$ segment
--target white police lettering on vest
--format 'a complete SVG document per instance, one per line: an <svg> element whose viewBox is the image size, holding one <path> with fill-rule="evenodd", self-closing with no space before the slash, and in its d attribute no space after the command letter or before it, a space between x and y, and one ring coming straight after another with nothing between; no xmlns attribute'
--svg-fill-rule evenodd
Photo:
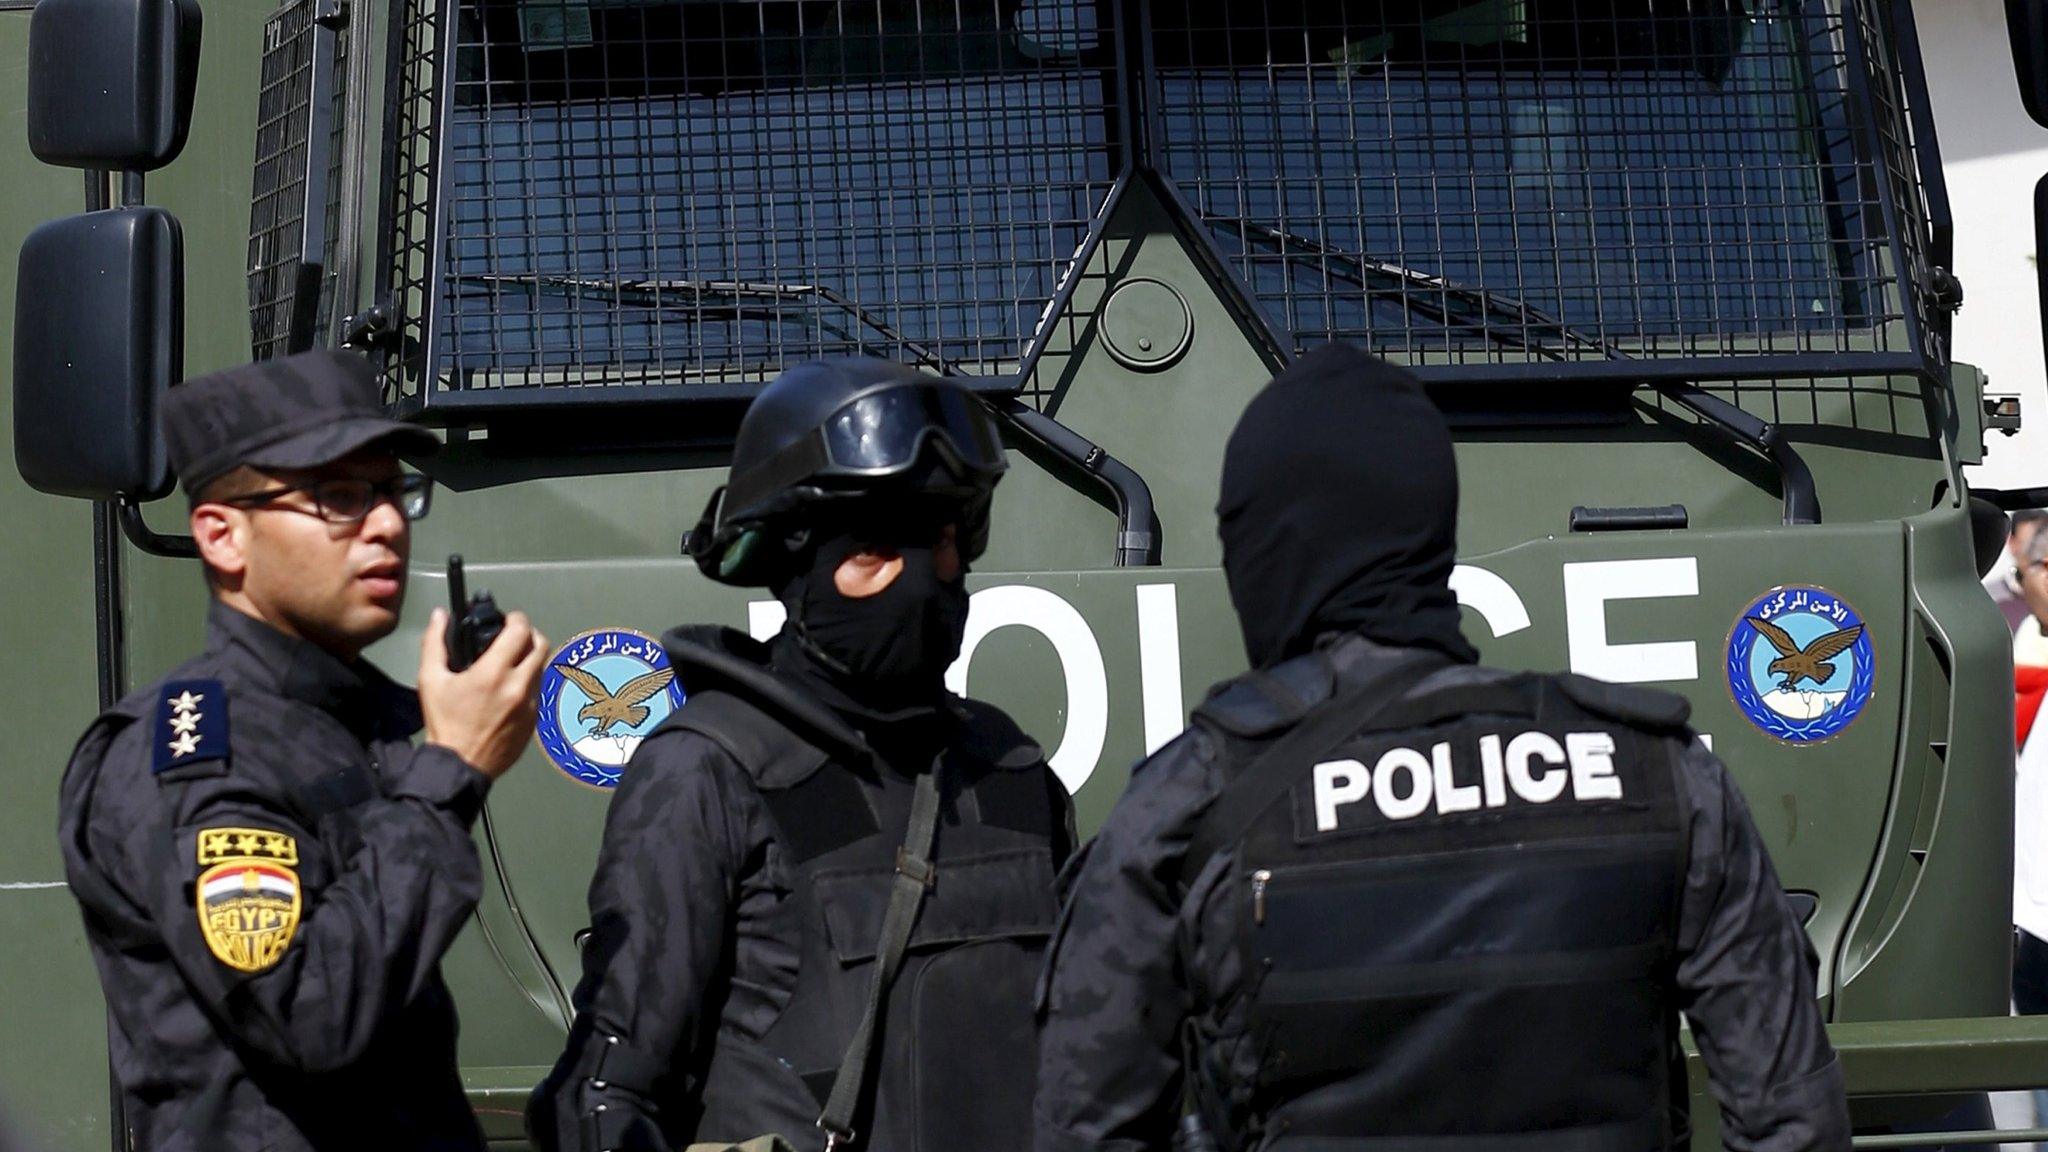
<svg viewBox="0 0 2048 1152"><path fill-rule="evenodd" d="M1354 758L1319 762L1313 769L1315 824L1319 833L1338 830L1340 810L1368 799L1387 820L1409 820L1433 809L1440 815L1506 807L1512 800L1545 805L1569 793L1578 802L1621 799L1624 791L1612 764L1616 746L1612 734L1598 731L1565 734L1562 743L1544 732L1524 731L1504 739L1501 734L1486 734L1478 740L1479 763L1476 783L1468 766L1455 765L1450 742L1434 743L1426 752L1412 747L1395 747L1383 753L1371 767Z"/></svg>

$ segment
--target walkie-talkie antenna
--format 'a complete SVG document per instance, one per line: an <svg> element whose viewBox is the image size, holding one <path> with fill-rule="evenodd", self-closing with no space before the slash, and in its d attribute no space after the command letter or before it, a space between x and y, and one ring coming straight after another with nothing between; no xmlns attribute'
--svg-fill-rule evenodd
<svg viewBox="0 0 2048 1152"><path fill-rule="evenodd" d="M463 606L467 604L467 592L463 558L460 554L451 554L448 559L446 571L450 605Z"/></svg>

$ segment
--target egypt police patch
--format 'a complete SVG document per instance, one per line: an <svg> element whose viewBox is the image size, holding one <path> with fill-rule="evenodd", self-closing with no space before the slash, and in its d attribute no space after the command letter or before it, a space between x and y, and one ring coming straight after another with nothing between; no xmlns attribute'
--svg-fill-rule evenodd
<svg viewBox="0 0 2048 1152"><path fill-rule="evenodd" d="M276 965L289 945L301 918L301 885L296 869L299 860L295 836L262 828L211 827L200 830L196 842L197 862L202 869L193 888L201 932L210 952L221 963L240 972L257 973Z"/></svg>
<svg viewBox="0 0 2048 1152"><path fill-rule="evenodd" d="M1731 695L1739 711L1760 730L1792 745L1817 743L1838 735L1864 711L1872 697L1876 666L1873 640L1862 617L1842 598L1818 586L1796 585L1776 588L1753 601L1738 618L1728 641L1726 669Z"/></svg>
<svg viewBox="0 0 2048 1152"><path fill-rule="evenodd" d="M159 775L189 765L205 761L227 761L229 754L226 690L219 680L180 680L166 682L161 689L152 736L152 772Z"/></svg>
<svg viewBox="0 0 2048 1152"><path fill-rule="evenodd" d="M580 783L605 788L617 786L626 763L643 738L686 699L658 639L627 629L602 629L579 634L558 648L542 675L537 738L550 761Z"/></svg>

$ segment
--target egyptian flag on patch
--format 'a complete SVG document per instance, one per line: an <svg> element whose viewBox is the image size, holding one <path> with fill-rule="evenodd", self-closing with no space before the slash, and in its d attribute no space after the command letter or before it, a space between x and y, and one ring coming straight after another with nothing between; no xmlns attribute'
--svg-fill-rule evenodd
<svg viewBox="0 0 2048 1152"><path fill-rule="evenodd" d="M301 913L300 882L293 868L267 861L245 859L225 861L203 871L196 885L197 909L202 932L211 953L222 963L240 972L261 972L275 965L282 957L295 932Z"/></svg>

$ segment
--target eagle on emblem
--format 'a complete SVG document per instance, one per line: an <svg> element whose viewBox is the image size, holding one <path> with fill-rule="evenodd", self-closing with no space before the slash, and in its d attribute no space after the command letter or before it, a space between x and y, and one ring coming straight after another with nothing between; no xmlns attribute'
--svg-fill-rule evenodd
<svg viewBox="0 0 2048 1152"><path fill-rule="evenodd" d="M614 725L623 724L630 728L636 727L648 718L651 710L642 703L668 687L675 677L674 669L661 669L634 677L614 693L595 675L588 670L566 664L556 664L557 668L591 699L576 715L579 722L596 722L589 735L604 737Z"/></svg>
<svg viewBox="0 0 2048 1152"><path fill-rule="evenodd" d="M1767 666L1767 672L1784 676L1781 687L1788 690L1795 688L1802 679L1812 680L1818 686L1834 676L1835 668L1829 661L1855 644L1864 632L1864 626L1859 624L1820 636L1802 648L1792 636L1778 625L1756 617L1747 617L1747 622L1781 655Z"/></svg>

